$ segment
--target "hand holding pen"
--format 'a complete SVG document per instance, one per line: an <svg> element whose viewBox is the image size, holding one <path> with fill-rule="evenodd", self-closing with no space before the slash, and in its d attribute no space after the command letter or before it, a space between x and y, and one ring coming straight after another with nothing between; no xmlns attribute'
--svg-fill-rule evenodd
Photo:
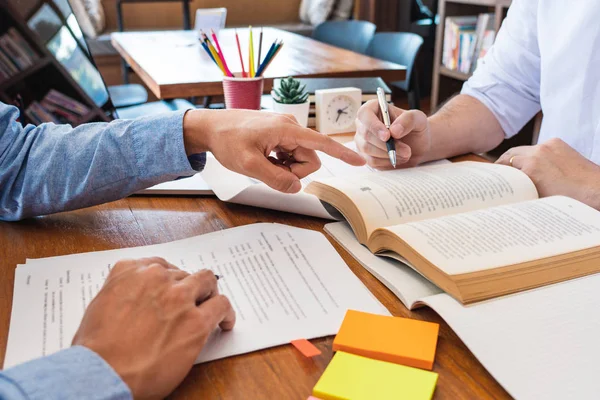
<svg viewBox="0 0 600 400"><path fill-rule="evenodd" d="M357 129L355 137L355 141L358 151L366 160L369 166L380 170L414 166L426 161L434 160L436 156L431 151L431 138L429 121L426 115L418 110L405 110L385 102L383 111L378 98L367 102L360 108L357 117ZM389 126L385 116L385 109L389 118ZM390 150L395 150L396 156L394 157ZM396 162L395 168L392 159Z"/></svg>

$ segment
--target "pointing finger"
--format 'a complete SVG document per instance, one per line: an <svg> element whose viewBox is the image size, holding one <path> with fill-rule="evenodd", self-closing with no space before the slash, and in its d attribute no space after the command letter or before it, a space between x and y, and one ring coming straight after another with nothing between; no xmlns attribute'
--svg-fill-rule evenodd
<svg viewBox="0 0 600 400"><path fill-rule="evenodd" d="M318 133L309 129L303 132L296 132L295 137L296 144L307 149L318 150L330 155L354 166L361 166L365 164L365 160L357 153L347 147L327 136Z"/></svg>

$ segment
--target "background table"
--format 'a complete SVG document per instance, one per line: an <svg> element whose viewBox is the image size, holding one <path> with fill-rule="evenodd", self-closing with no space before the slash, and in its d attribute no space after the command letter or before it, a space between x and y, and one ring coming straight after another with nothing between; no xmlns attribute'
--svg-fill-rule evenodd
<svg viewBox="0 0 600 400"><path fill-rule="evenodd" d="M259 222L275 222L323 232L326 220L221 202L213 197L132 197L92 208L13 223L0 223L0 363L3 363L8 334L15 267L26 259L154 244L185 238L227 228ZM195 366L182 384L171 397L175 399L306 399L332 357L332 337L312 340L324 354L308 360L290 345L282 346ZM394 315L436 322L441 325L434 371L440 374L434 399L501 399L510 397L481 365L442 319L430 308L408 311L397 298L332 239L328 237L350 268L389 310Z"/></svg>
<svg viewBox="0 0 600 400"><path fill-rule="evenodd" d="M199 96L222 95L222 74L201 46L195 31L162 31L160 32L135 32L113 33L111 39L113 45L125 60L159 99ZM284 45L265 73L265 90L270 91L273 79L287 76L302 77L380 77L387 81L405 80L406 68L403 66L332 46L294 33L268 27L264 28L262 55L263 59L274 39L284 40ZM219 41L230 70L234 73L242 71L233 29L224 29L219 32ZM246 71L248 71L248 29L238 29ZM255 58L258 51L257 47L259 30L254 28Z"/></svg>

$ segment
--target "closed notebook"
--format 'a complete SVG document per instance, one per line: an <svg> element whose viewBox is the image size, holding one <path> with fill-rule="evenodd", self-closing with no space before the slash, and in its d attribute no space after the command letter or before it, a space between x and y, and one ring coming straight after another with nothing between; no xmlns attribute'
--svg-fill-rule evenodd
<svg viewBox="0 0 600 400"><path fill-rule="evenodd" d="M428 400L432 398L439 375L436 373L392 363L385 362L343 352L337 352L334 356L327 368L313 389L313 396L323 400L337 400L341 399L364 400L396 400L400 399L421 400Z"/></svg>
<svg viewBox="0 0 600 400"><path fill-rule="evenodd" d="M391 362L413 367L431 370L434 362L439 328L439 324L412 319L372 314L348 309L340 329L333 342L333 350L346 352L384 361Z"/></svg>

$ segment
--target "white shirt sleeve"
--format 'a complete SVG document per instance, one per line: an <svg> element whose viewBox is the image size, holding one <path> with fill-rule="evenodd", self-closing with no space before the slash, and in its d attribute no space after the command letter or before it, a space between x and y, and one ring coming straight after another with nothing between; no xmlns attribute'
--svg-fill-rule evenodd
<svg viewBox="0 0 600 400"><path fill-rule="evenodd" d="M520 131L527 122L541 109L540 102L540 56L537 32L537 14L538 0L513 0L512 4L497 36L495 43L478 66L473 75L464 85L461 93L474 97L487 106L496 117L501 125L507 138L511 137Z"/></svg>

